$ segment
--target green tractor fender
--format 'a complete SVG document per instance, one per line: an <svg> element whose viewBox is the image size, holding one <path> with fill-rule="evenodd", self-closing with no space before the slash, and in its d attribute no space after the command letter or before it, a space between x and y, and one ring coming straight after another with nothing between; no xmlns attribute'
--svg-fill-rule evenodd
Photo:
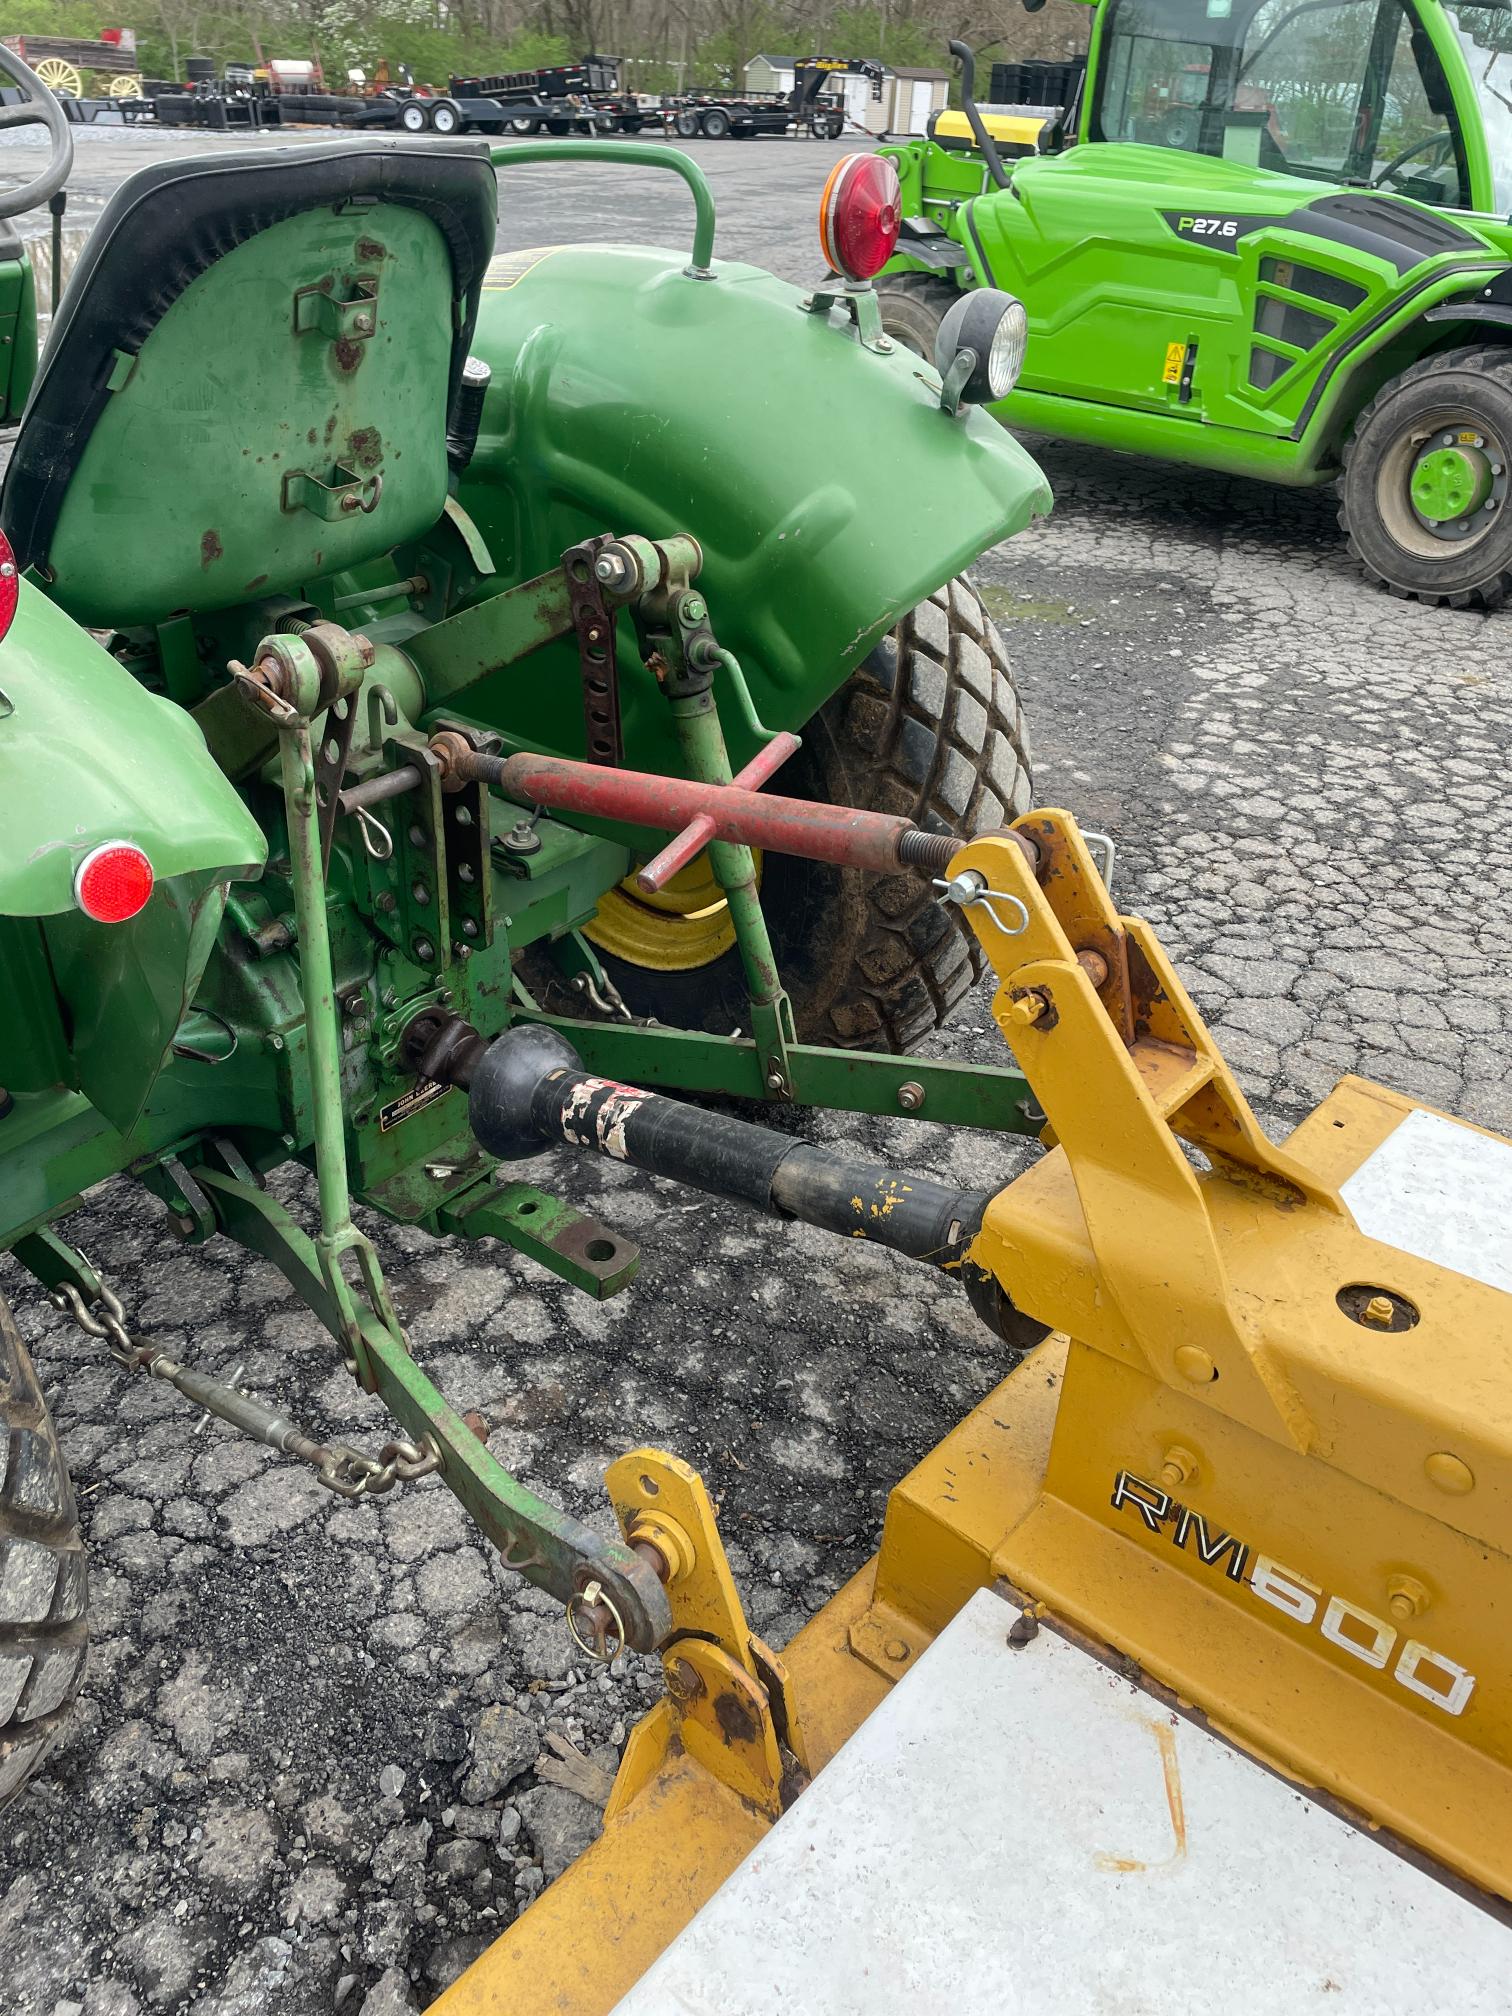
<svg viewBox="0 0 1512 2016"><path fill-rule="evenodd" d="M741 657L758 710L769 726L799 728L906 611L1051 504L1048 484L1029 456L979 409L945 414L935 371L898 347L867 348L841 313L812 313L803 292L755 268L721 262L705 281L689 277L686 258L658 250L591 245L500 255L486 279L473 349L493 370L479 442L461 493L503 570L524 580L555 565L564 547L596 532L693 533L704 550L700 583L717 615L721 639Z"/></svg>
<svg viewBox="0 0 1512 2016"><path fill-rule="evenodd" d="M73 879L79 861L92 849L110 840L130 840L146 852L159 883L199 870L214 869L226 880L258 873L267 851L263 832L212 758L197 724L182 708L146 690L113 656L29 582L22 582L14 621L0 651L0 915L43 917L74 910Z"/></svg>
<svg viewBox="0 0 1512 2016"><path fill-rule="evenodd" d="M14 623L0 645L0 948L20 991L13 997L6 1084L13 1091L55 1082L61 1070L124 1132L134 1122L189 1006L216 936L229 880L259 874L267 850L263 832L208 752L199 728L186 711L152 694L36 587L22 581ZM77 867L93 850L113 841L131 842L146 854L154 873L153 893L138 914L120 925L94 922L79 909L74 894Z"/></svg>

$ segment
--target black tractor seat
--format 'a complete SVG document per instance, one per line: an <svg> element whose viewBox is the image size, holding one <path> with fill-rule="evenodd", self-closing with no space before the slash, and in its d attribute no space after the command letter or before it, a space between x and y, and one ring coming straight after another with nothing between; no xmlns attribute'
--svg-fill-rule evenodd
<svg viewBox="0 0 1512 2016"><path fill-rule="evenodd" d="M260 235L311 212L331 212L347 265L364 252L363 219L373 218L371 260L383 267L382 216L418 212L440 235L450 267L445 304L436 299L447 264L436 255L389 260L379 296L381 329L349 383L330 373L343 428L382 424L382 404L422 323L429 356L441 312L450 335L449 373L434 388L437 469L444 455L445 419L465 361L496 226L497 188L486 145L363 136L333 143L193 157L146 167L115 192L92 233L61 301L0 495L0 520L23 566L47 566L69 491L107 410L176 304L205 276ZM288 410L277 371L262 370L255 395L266 409L237 414L238 455L272 460L308 380L311 349L284 340L295 322L284 296L264 303L225 349L244 344L287 351ZM164 409L163 451L183 450L174 428L195 398L224 405L237 378L234 357L204 358L202 383L152 393ZM165 611L203 598L175 595L173 575L184 572L183 555L164 570ZM287 297L300 287L332 287L327 271L289 271ZM142 441L140 399L134 429L112 444L112 468L92 471L113 479L122 446ZM80 528L70 522L68 567L80 575ZM179 471L170 465L157 472L167 506ZM60 577L59 601L91 603L88 591L73 595ZM421 268L429 272L424 302L412 297ZM223 429L206 447L224 455L229 443ZM404 512L385 511L390 528Z"/></svg>

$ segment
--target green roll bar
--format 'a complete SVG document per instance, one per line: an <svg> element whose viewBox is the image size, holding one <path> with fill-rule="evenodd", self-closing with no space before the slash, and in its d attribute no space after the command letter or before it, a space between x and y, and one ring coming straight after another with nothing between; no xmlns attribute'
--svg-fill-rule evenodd
<svg viewBox="0 0 1512 2016"><path fill-rule="evenodd" d="M679 149L642 142L586 139L573 141L568 147L553 141L530 141L492 146L489 157L496 168L531 162L602 161L667 169L683 178L692 193L696 216L690 275L701 278L710 277L715 225L715 204L710 188L698 165Z"/></svg>

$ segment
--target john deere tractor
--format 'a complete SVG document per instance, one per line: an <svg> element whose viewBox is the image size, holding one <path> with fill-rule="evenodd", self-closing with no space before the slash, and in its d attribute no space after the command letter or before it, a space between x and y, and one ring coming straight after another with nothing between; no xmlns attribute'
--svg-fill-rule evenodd
<svg viewBox="0 0 1512 2016"><path fill-rule="evenodd" d="M906 1058L981 970L975 935L935 887L960 833L1028 806L1025 735L1002 647L961 569L1049 503L1038 469L986 416L943 410L941 382L882 340L863 284L821 303L748 266L713 262L714 205L698 169L665 146L503 147L394 138L180 158L135 174L105 207L62 300L10 455L0 512L0 1243L115 1356L361 1497L438 1470L514 1566L598 1620L598 1590L636 1644L664 1636L667 1599L644 1561L537 1500L503 1470L412 1359L352 1197L405 1224L512 1245L596 1297L627 1285L636 1249L530 1183L502 1181L458 1087L484 1083L489 1045L508 1028L561 1033L594 1068L703 1092L1028 1129L1033 1107L1020 1074ZM400 1419L386 1450L345 1449L135 1334L128 1300L57 1229L86 1188L127 1171L170 1238L231 1236L274 1260L334 1335L336 1352ZM86 1579L63 1457L12 1319L0 1305L0 1799L16 1788L59 1729L83 1662ZM495 256L499 177L519 162L627 161L682 176L697 210L690 252L602 245ZM784 806L884 818L896 843L888 876L864 875L846 853L725 845L686 795L782 774ZM53 146L43 177L0 202L0 217L50 195L68 175L71 131L44 85L6 55L27 96L0 123L42 122ZM306 1228L267 1192L267 1172L293 1158L317 1175L318 1222ZM876 504L898 475L945 501L918 524ZM16 304L30 303L24 247L10 239L0 269ZM6 338L17 376L35 321Z"/></svg>
<svg viewBox="0 0 1512 2016"><path fill-rule="evenodd" d="M1060 105L975 104L972 51L953 42L963 66L963 111L939 114L931 136L890 151L901 181L902 238L880 284L885 327L927 357L943 316L962 290L994 286L1018 294L1028 310L1027 354L1015 392L993 409L1011 426L1292 485L1340 482L1340 522L1368 574L1397 593L1457 607L1497 607L1512 587L1512 226L1512 7L1495 0L1095 0L1087 68L1079 93ZM1033 66L1003 66L1019 96L1035 96Z"/></svg>

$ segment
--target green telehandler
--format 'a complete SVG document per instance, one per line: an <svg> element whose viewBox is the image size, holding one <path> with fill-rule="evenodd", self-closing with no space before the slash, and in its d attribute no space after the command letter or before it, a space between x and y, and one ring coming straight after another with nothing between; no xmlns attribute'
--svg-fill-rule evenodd
<svg viewBox="0 0 1512 2016"><path fill-rule="evenodd" d="M1028 311L1027 353L1015 391L993 409L1010 426L1292 485L1339 482L1341 523L1367 574L1396 593L1454 607L1498 607L1512 587L1512 525L1507 506L1512 434L1512 7L1484 0L1096 0L1084 83L1069 105L975 104L972 50L952 42L963 69L963 111L937 114L930 137L890 150L901 183L902 237L878 287L889 335L928 357L943 316L962 291L988 285L1018 294ZM1034 94L1034 65L1009 66L1022 93Z"/></svg>
<svg viewBox="0 0 1512 2016"><path fill-rule="evenodd" d="M502 1079L543 1040L605 1076L798 1108L819 1105L1031 1132L1039 1113L1020 1072L908 1057L982 968L965 885L945 876L960 833L999 826L1028 807L1025 733L1003 649L962 569L1050 503L1044 477L1011 438L884 339L859 268L819 299L714 254L714 202L688 157L659 145L350 138L327 145L191 155L142 169L106 205L61 300L7 466L0 519L0 1245L121 1364L215 1415L359 1499L438 1472L510 1565L560 1598L581 1640L654 1648L670 1625L664 1584L647 1560L524 1489L412 1357L356 1205L439 1235L504 1242L599 1299L626 1286L635 1245L522 1177L497 1111ZM361 1452L162 1349L133 1326L130 1282L84 1256L58 1228L90 1187L116 1175L183 1242L226 1235L273 1261L331 1334L335 1356L398 1417L393 1441ZM84 1663L87 1575L63 1453L18 1330L0 1297L0 1803L20 1787L62 1727ZM625 162L681 175L696 205L691 253L604 244L495 255L499 181L517 162ZM785 1180L783 1212L849 1232L887 1174L809 1149ZM71 132L46 86L7 51L21 93L0 124L43 123L53 146L43 177L0 202L6 218L62 187ZM885 1242L959 1255L957 1194L932 1184L877 1208ZM762 806L759 857L720 826L727 795ZM285 1208L266 1178L291 1161L315 1175L307 1210ZM915 521L874 501L897 483L945 500ZM25 247L0 244L0 286L29 301ZM745 1125L746 1160L788 1156L792 1137ZM862 187L838 211L847 237L876 207Z"/></svg>

